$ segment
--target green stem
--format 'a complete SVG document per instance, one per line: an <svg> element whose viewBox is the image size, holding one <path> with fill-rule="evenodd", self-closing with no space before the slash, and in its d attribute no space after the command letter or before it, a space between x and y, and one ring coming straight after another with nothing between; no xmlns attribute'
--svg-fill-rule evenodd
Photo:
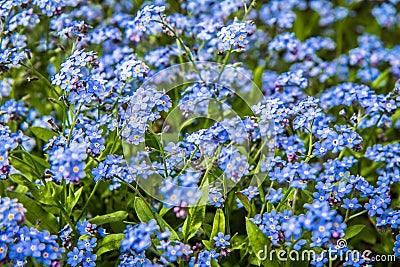
<svg viewBox="0 0 400 267"><path fill-rule="evenodd" d="M137 194L146 204L151 211L153 215L154 218L159 222L157 218L154 214L155 214L155 211L154 211L152 206L148 203L144 197L140 192L138 188L136 188L129 183L128 183L119 177L117 175L115 178L121 182L125 184Z"/></svg>
<svg viewBox="0 0 400 267"><path fill-rule="evenodd" d="M340 160L343 158L345 150L346 150L346 148L342 148L344 149L339 153L338 158Z"/></svg>
<svg viewBox="0 0 400 267"><path fill-rule="evenodd" d="M292 192L296 189L292 188L291 188L287 189L287 190L284 196L278 205L276 209L278 212L279 210L279 209L284 202L286 202L286 201L291 193L294 193Z"/></svg>
<svg viewBox="0 0 400 267"><path fill-rule="evenodd" d="M23 63L20 63L20 65L21 65L27 69L30 70L40 77L40 78L44 80L46 84L57 96L58 97L60 97L60 94L50 82L43 74L36 69L30 61L29 60L30 66L27 65Z"/></svg>
<svg viewBox="0 0 400 267"><path fill-rule="evenodd" d="M343 36L343 25L346 25L343 23L337 23L336 36L336 56L338 57L340 56L342 52ZM339 69L340 68L340 64L338 64ZM340 72L340 69L339 70Z"/></svg>
<svg viewBox="0 0 400 267"><path fill-rule="evenodd" d="M377 88L382 82L383 81L385 80L390 73L391 69L391 67L390 67L386 69L371 83L371 88Z"/></svg>
<svg viewBox="0 0 400 267"><path fill-rule="evenodd" d="M84 103L80 103L78 107L77 111L73 117L72 123L69 134L68 135L66 145L67 143L67 147L68 147L71 139L73 130L76 124L78 115L79 115L81 108L83 104Z"/></svg>
<svg viewBox="0 0 400 267"><path fill-rule="evenodd" d="M186 170L189 165L189 164L193 158L198 149L198 147L196 147L192 152L190 157L189 158L187 162L183 167L179 173L176 177L178 177Z"/></svg>
<svg viewBox="0 0 400 267"><path fill-rule="evenodd" d="M258 150L257 148L257 151L254 157L254 160L256 160L260 154L262 150L262 148L266 145L268 141L266 139Z"/></svg>
<svg viewBox="0 0 400 267"><path fill-rule="evenodd" d="M201 80L203 80L203 77L202 79L201 74L197 67L195 63L194 58L191 52L187 46L184 43L182 39L172 27L166 23L161 15L160 16L161 21L157 20L154 20L155 22L160 23L160 24L165 26L168 30L172 32L174 36L183 48L185 51L188 57L194 68L198 74Z"/></svg>
<svg viewBox="0 0 400 267"><path fill-rule="evenodd" d="M256 2L256 0L253 0L250 4L250 5L248 8L245 3L245 13L243 19L242 17L242 21L243 23L246 19L249 13L255 4Z"/></svg>
<svg viewBox="0 0 400 267"><path fill-rule="evenodd" d="M230 47L223 61L223 65L221 70L218 75L216 82L217 83L218 83L225 69L227 64L232 51L233 45L230 45Z"/></svg>
<svg viewBox="0 0 400 267"><path fill-rule="evenodd" d="M86 210L89 204L89 203L93 197L100 183L100 181L97 181L95 185L90 194L81 212L76 221L76 222L80 222L79 221L82 217Z"/></svg>
<svg viewBox="0 0 400 267"><path fill-rule="evenodd" d="M298 189L297 187L293 195L292 211L293 216L294 214L295 208L298 191Z"/></svg>
<svg viewBox="0 0 400 267"><path fill-rule="evenodd" d="M10 9L4 20L4 24L3 22L2 25L0 33L0 45L2 44L3 36L5 28L6 27L8 18L11 12L11 9Z"/></svg>
<svg viewBox="0 0 400 267"><path fill-rule="evenodd" d="M69 217L68 214L65 210L61 203L58 201L56 201L56 203L61 212L64 216L66 221L67 221L68 225L69 225L76 236L78 236L78 233L76 229L74 224Z"/></svg>
<svg viewBox="0 0 400 267"><path fill-rule="evenodd" d="M363 152L367 151L366 150L369 146L369 144L372 138L373 133L375 133L375 131L380 122L382 118L385 113L382 113L376 123L373 128L372 128L367 140L366 139L365 145L363 149Z"/></svg>
<svg viewBox="0 0 400 267"><path fill-rule="evenodd" d="M261 200L262 200L263 203L262 206L260 213L262 215L265 209L265 205L267 208L267 212L269 212L269 206L265 199L265 196L263 196ZM270 192L273 186L274 182L275 181L272 181L268 190L267 195L267 196L270 195Z"/></svg>
<svg viewBox="0 0 400 267"><path fill-rule="evenodd" d="M229 224L230 219L229 202L227 202L224 208L225 212L225 222L226 232L227 234L231 234L230 227L230 222Z"/></svg>
<svg viewBox="0 0 400 267"><path fill-rule="evenodd" d="M230 56L232 52L233 46L234 45L230 45L230 47L223 61L223 65L221 70L218 75L216 82L218 83L225 69L228 62ZM242 19L242 21L243 23L246 19L248 15L256 1L254 0L253 0L248 8L246 4L244 4L245 9L245 13Z"/></svg>
<svg viewBox="0 0 400 267"><path fill-rule="evenodd" d="M118 93L117 99L115 101L111 110L114 110L117 106L119 101L122 94L123 89L125 88L128 83L132 80L132 77L129 78L129 79L125 81L123 85L121 87ZM117 117L118 116L118 112L116 112Z"/></svg>
<svg viewBox="0 0 400 267"><path fill-rule="evenodd" d="M114 138L113 143L111 147L110 152L111 154L115 153L114 148L116 146L118 139L120 135L120 131L119 133L118 128L116 128L116 134Z"/></svg>
<svg viewBox="0 0 400 267"><path fill-rule="evenodd" d="M157 143L161 152L164 168L164 173L165 177L168 177L167 169L168 169L166 164L166 160L165 160L166 158L164 150L158 135L150 128L152 127L149 127L149 130L152 134L156 140Z"/></svg>
<svg viewBox="0 0 400 267"><path fill-rule="evenodd" d="M310 126L309 140L308 149L308 153L305 160L305 163L307 163L313 158L312 153L313 144L312 139L313 135L312 137L312 130L314 121L313 120Z"/></svg>
<svg viewBox="0 0 400 267"><path fill-rule="evenodd" d="M207 166L207 168L202 178L201 177L200 189L203 186L207 176L213 166L213 163L218 156L219 156L222 146L219 146L216 151L215 154L211 160L209 164L209 166Z"/></svg>
<svg viewBox="0 0 400 267"><path fill-rule="evenodd" d="M369 211L365 210L364 210L351 216L347 219L347 221L349 221L354 218L359 216ZM346 219L345 221L343 222L346 222Z"/></svg>

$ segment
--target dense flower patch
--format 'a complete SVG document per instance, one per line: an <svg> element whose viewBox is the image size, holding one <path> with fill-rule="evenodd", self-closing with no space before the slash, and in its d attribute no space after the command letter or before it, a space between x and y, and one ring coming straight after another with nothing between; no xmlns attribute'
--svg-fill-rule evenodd
<svg viewBox="0 0 400 267"><path fill-rule="evenodd" d="M400 110L400 80L399 5L397 0L383 1L299 1L201 0L177 1L0 0L0 265L11 266L354 266L398 266L400 254Z"/></svg>

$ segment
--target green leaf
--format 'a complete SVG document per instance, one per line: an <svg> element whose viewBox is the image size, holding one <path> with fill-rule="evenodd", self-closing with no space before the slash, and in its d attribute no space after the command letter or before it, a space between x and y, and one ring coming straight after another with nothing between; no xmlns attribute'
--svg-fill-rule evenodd
<svg viewBox="0 0 400 267"><path fill-rule="evenodd" d="M51 188L55 187L54 186L58 187L58 191L62 189L62 186L55 185L54 183L50 182L45 184L45 186L39 186L31 181L26 177L24 175L18 174L11 174L10 177L14 182L18 184L27 188L32 195L34 199L43 204L56 206L54 191L49 188ZM19 190L18 192L22 193L23 191Z"/></svg>
<svg viewBox="0 0 400 267"><path fill-rule="evenodd" d="M260 88L262 88L262 76L264 71L264 67L262 66L258 66L255 70L253 75L254 79L253 80L256 85Z"/></svg>
<svg viewBox="0 0 400 267"><path fill-rule="evenodd" d="M391 69L390 67L389 67L380 74L371 84L371 88L375 89L386 84L386 81L390 73Z"/></svg>
<svg viewBox="0 0 400 267"><path fill-rule="evenodd" d="M361 238L359 239L361 240L372 245L377 243L377 235L374 229L370 228L365 228L363 234L357 237Z"/></svg>
<svg viewBox="0 0 400 267"><path fill-rule="evenodd" d="M53 233L57 233L59 229L58 228L58 224L54 215L50 213L45 210L39 205L38 205L36 201L23 194L11 191L7 193L9 197L18 199L18 202L22 203L24 207L27 211L25 214L26 219L34 225L39 221L39 229L44 230L48 230Z"/></svg>
<svg viewBox="0 0 400 267"><path fill-rule="evenodd" d="M70 192L67 198L67 206L66 210L69 215L71 215L72 211L76 204L78 202L83 189L83 187L79 188L76 192L73 192L73 187L71 184L70 189L71 192Z"/></svg>
<svg viewBox="0 0 400 267"><path fill-rule="evenodd" d="M251 247L251 251L257 256L260 251L265 251L265 248L269 246L270 244L270 239L260 230L258 226L257 226L248 218L246 218L246 229L250 247ZM256 258L255 262L259 261L257 262L259 263L255 265L260 265L260 261L256 256Z"/></svg>
<svg viewBox="0 0 400 267"><path fill-rule="evenodd" d="M35 173L35 169L30 162L28 162L23 159L13 156L14 157L10 157L10 162L12 166L26 177L31 181L33 181L39 178L38 173Z"/></svg>
<svg viewBox="0 0 400 267"><path fill-rule="evenodd" d="M248 260L251 265L261 266L259 265L261 265L261 261L258 259L256 255L252 254L250 255Z"/></svg>
<svg viewBox="0 0 400 267"><path fill-rule="evenodd" d="M111 234L104 237L99 241L98 245L98 249L96 253L97 256L99 256L103 254L104 253L115 250L119 250L121 241L123 240L124 236L124 234L120 233L118 234Z"/></svg>
<svg viewBox="0 0 400 267"><path fill-rule="evenodd" d="M40 178L43 173L45 169L50 167L49 163L43 158L32 154L22 149L17 149L13 151L13 155L20 154L21 158L16 157L12 157L13 164L14 164L16 168L24 174L30 174L31 177L36 179ZM36 176L32 176L35 172Z"/></svg>
<svg viewBox="0 0 400 267"><path fill-rule="evenodd" d="M243 206L245 208L249 215L252 213L252 209L251 204L249 200L246 196L239 192L237 192L235 193L238 199L239 199Z"/></svg>
<svg viewBox="0 0 400 267"><path fill-rule="evenodd" d="M89 220L89 222L98 225L102 225L108 223L120 221L124 220L128 215L128 212L124 211L115 211L117 212L110 213L105 215L97 216Z"/></svg>
<svg viewBox="0 0 400 267"><path fill-rule="evenodd" d="M188 215L184 223L182 230L184 237L185 242L187 242L190 238L194 236L197 230L199 230L203 222L203 220L205 216L205 211L206 207L207 206L204 205L200 206L196 206L189 208Z"/></svg>
<svg viewBox="0 0 400 267"><path fill-rule="evenodd" d="M211 236L212 228L213 226L209 224L203 224L202 227L202 229L206 235L206 236L210 237Z"/></svg>
<svg viewBox="0 0 400 267"><path fill-rule="evenodd" d="M345 236L343 236L347 239L349 239L355 236L361 232L365 227L365 225L353 225L349 227L348 227L345 232Z"/></svg>
<svg viewBox="0 0 400 267"><path fill-rule="evenodd" d="M246 246L246 241L247 237L243 236L238 236L237 233L235 235L231 237L230 241L229 241L231 245L230 248L231 251L241 249Z"/></svg>
<svg viewBox="0 0 400 267"><path fill-rule="evenodd" d="M134 202L134 206L136 213L138 217L141 222L146 222L146 223L152 219L156 220L157 223L163 231L166 227L171 233L171 238L174 240L178 240L179 238L177 234L173 228L158 214L153 211L144 200L137 196Z"/></svg>
<svg viewBox="0 0 400 267"><path fill-rule="evenodd" d="M171 208L165 208L167 207L163 206L160 211L159 214L162 218L170 209Z"/></svg>
<svg viewBox="0 0 400 267"><path fill-rule="evenodd" d="M43 197L41 195L41 194L38 188L37 189L37 185L32 182L23 175L19 174L11 174L10 177L14 182L20 185L26 186L29 190L33 197L38 200Z"/></svg>
<svg viewBox="0 0 400 267"><path fill-rule="evenodd" d="M213 248L212 242L207 240L202 240L202 241L204 245L207 250L212 250Z"/></svg>
<svg viewBox="0 0 400 267"><path fill-rule="evenodd" d="M43 196L39 201L44 204L51 205L57 205L57 203L55 200L59 199L59 197L63 189L63 187L62 185L58 185L52 182L47 182L42 190L42 194Z"/></svg>
<svg viewBox="0 0 400 267"><path fill-rule="evenodd" d="M219 265L217 261L213 259L211 261L211 267L219 267L222 265Z"/></svg>
<svg viewBox="0 0 400 267"><path fill-rule="evenodd" d="M39 127L30 127L30 129L35 136L39 138L39 139L43 141L48 142L48 140L52 138L58 134L53 131L45 128Z"/></svg>
<svg viewBox="0 0 400 267"><path fill-rule="evenodd" d="M36 164L40 165L38 167L42 172L42 170L50 167L50 164L43 158L32 154L25 151L21 150L23 152L22 155L23 159L27 161L32 162L32 159Z"/></svg>
<svg viewBox="0 0 400 267"><path fill-rule="evenodd" d="M225 233L225 216L222 209L217 209L216 213L214 217L213 225L212 230L210 237L210 241L212 241L213 237L215 236L220 232Z"/></svg>

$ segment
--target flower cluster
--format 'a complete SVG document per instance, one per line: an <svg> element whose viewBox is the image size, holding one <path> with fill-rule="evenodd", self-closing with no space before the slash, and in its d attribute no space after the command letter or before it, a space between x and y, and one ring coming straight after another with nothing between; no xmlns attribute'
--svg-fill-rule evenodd
<svg viewBox="0 0 400 267"><path fill-rule="evenodd" d="M51 164L50 170L53 175L52 176L55 181L60 182L65 181L73 183L78 183L81 179L86 177L86 174L84 170L86 165L85 160L87 156L87 145L81 143L77 140L82 140L82 137L69 143L65 138L60 139L54 138L53 143L49 148L48 153ZM78 138L77 134L75 134L75 138Z"/></svg>
<svg viewBox="0 0 400 267"><path fill-rule="evenodd" d="M0 264L10 266L34 265L84 267L103 266L218 266L283 265L278 257L264 263L257 255L257 249L266 247L279 252L313 250L316 254L300 264L315 266L373 266L373 259L352 255L343 259L343 253L367 249L376 254L386 252L400 258L399 209L400 156L399 136L400 124L400 49L396 37L399 25L399 0L379 2L313 0L263 1L243 0L133 1L0 0L0 195L16 199L0 198ZM333 248L336 261L318 253ZM350 238L349 248L337 242Z"/></svg>
<svg viewBox="0 0 400 267"><path fill-rule="evenodd" d="M100 236L102 238L107 235L104 229L97 226L86 221L78 222L77 227L78 231L78 239L74 247L72 241L73 239L71 226L64 227L60 232L60 238L62 241L64 247L69 251L67 254L67 264L72 267L79 266L92 267L96 266L96 261L97 257L94 251L97 245L97 240Z"/></svg>
<svg viewBox="0 0 400 267"><path fill-rule="evenodd" d="M151 220L147 223L141 223L135 226L129 225L127 227L124 231L124 238L121 243L121 253L119 266L142 266L151 264L149 259L147 259L144 251L152 245L152 236L156 236L156 241L158 245L156 247L161 256L158 261L159 266L167 265L175 262L179 259L187 260L193 252L190 247L190 246L178 241L170 241L171 233L167 228L162 232L157 225L155 220Z"/></svg>
<svg viewBox="0 0 400 267"><path fill-rule="evenodd" d="M34 259L37 263L41 263L45 266L52 266L59 263L62 257L63 249L59 247L57 241L57 236L51 234L47 231L39 231L34 228L30 228L23 226L26 210L16 199L2 198L0 200L0 234L1 238L0 245L0 261L4 264L9 264L15 266L23 266L27 263L27 259Z"/></svg>
<svg viewBox="0 0 400 267"><path fill-rule="evenodd" d="M154 20L156 20L160 19L162 13L165 9L165 6L146 5L143 9L139 10L133 22L137 30L141 31L145 31L154 24Z"/></svg>
<svg viewBox="0 0 400 267"><path fill-rule="evenodd" d="M125 112L121 114L122 128L122 136L128 143L136 145L144 141L144 136L145 132L148 127L148 123L153 122L160 117L160 112L168 110L171 105L169 96L152 87L146 88L147 89L142 88L136 91L132 96L127 99L128 107Z"/></svg>
<svg viewBox="0 0 400 267"><path fill-rule="evenodd" d="M0 141L0 179L6 179L11 170L12 166L10 165L9 156L10 151L14 149L18 146L18 142L20 141L22 136L20 136L17 134L11 133L10 129L6 126L1 126L0 124L0 136L1 134Z"/></svg>
<svg viewBox="0 0 400 267"><path fill-rule="evenodd" d="M222 28L217 34L223 45L222 50L229 50L231 46L232 47L237 47L238 50L244 50L249 41L248 42L248 37L251 33L251 27L249 24L245 23L233 22L233 23L229 25Z"/></svg>

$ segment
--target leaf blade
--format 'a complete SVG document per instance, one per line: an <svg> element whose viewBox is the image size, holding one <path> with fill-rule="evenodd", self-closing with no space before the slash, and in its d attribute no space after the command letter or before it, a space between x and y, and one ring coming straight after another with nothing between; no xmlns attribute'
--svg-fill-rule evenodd
<svg viewBox="0 0 400 267"><path fill-rule="evenodd" d="M121 241L124 239L124 234L120 233L118 234L111 234L104 237L100 240L98 244L98 248L96 252L96 255L99 256L107 252L114 250L119 250Z"/></svg>
<svg viewBox="0 0 400 267"><path fill-rule="evenodd" d="M152 219L154 219L162 229L168 228L168 229L171 233L171 238L175 240L180 239L175 231L161 216L156 213L152 212L144 200L138 197L137 196L134 202L134 207L139 220L146 223Z"/></svg>
<svg viewBox="0 0 400 267"><path fill-rule="evenodd" d="M8 194L10 198L16 198L24 207L27 211L25 214L26 219L35 225L36 221L40 221L39 229L43 230L48 230L53 233L57 233L59 229L58 228L58 224L54 215L50 213L45 210L32 199L25 195L16 192L10 191Z"/></svg>
<svg viewBox="0 0 400 267"><path fill-rule="evenodd" d="M347 228L345 232L345 236L343 236L347 239L349 239L355 236L361 232L366 226L364 225L359 224L357 225L353 225Z"/></svg>
<svg viewBox="0 0 400 267"><path fill-rule="evenodd" d="M218 234L220 232L225 233L225 216L222 209L217 209L216 213L214 217L213 226L212 231L210 237L210 241L212 241L212 238Z"/></svg>
<svg viewBox="0 0 400 267"><path fill-rule="evenodd" d="M58 134L53 131L42 127L37 127L33 126L31 127L30 128L31 132L38 138L43 141L46 142L47 142L52 138Z"/></svg>
<svg viewBox="0 0 400 267"><path fill-rule="evenodd" d="M128 212L124 211L117 211L115 212L103 215L97 216L89 220L89 222L97 225L101 225L114 222L121 221L128 217Z"/></svg>
<svg viewBox="0 0 400 267"><path fill-rule="evenodd" d="M191 208L189 208L188 215L186 219L182 228L182 231L184 236L184 240L187 242L190 238L194 236L196 232L201 226L203 222L205 215L205 211L206 207L207 206L204 205L200 206L195 206Z"/></svg>

